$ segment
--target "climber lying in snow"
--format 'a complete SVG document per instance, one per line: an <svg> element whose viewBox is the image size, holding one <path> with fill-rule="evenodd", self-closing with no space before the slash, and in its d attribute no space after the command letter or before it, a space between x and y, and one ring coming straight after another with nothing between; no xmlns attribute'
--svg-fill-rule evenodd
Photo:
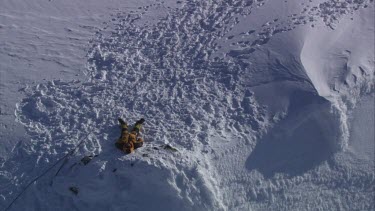
<svg viewBox="0 0 375 211"><path fill-rule="evenodd" d="M137 135L139 135L142 125L145 120L142 118L136 122L131 132L129 134L128 127L128 126L126 122L120 118L118 120L120 123L122 131L120 137L115 144L117 148L121 150L126 153L131 153L136 149L142 146L143 146L143 139Z"/></svg>

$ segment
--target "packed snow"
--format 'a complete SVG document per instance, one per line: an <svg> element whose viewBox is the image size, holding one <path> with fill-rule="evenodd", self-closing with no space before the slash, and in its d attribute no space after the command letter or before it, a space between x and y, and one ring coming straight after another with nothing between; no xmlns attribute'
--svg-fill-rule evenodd
<svg viewBox="0 0 375 211"><path fill-rule="evenodd" d="M0 207L4 210L248 210L375 210L375 166L374 35L374 0L196 0L88 1L4 0L0 4L0 41L1 130ZM146 145L127 155L113 146L120 134L119 116L131 124L141 118L146 118L142 133Z"/></svg>

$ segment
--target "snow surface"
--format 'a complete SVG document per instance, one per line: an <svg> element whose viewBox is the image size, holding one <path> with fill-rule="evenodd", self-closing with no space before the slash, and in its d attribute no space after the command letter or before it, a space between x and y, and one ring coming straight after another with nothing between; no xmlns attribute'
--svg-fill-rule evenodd
<svg viewBox="0 0 375 211"><path fill-rule="evenodd" d="M374 67L374 0L279 0L151 1L89 0L85 1L3 0L0 4L1 141L0 206L6 210L162 210L371 210L375 208ZM126 156L113 146L120 132L117 120L121 116L131 124L143 116L146 120L143 133L145 146ZM84 137L84 142L71 157L62 161L26 189L27 185L73 149ZM86 166L81 161L82 157L97 154ZM163 148L167 144L177 148L176 152ZM78 195L70 191L70 187L78 187Z"/></svg>

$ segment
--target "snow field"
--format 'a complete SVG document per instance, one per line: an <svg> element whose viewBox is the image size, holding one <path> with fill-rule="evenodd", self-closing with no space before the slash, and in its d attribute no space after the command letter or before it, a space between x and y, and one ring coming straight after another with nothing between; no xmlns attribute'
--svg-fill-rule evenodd
<svg viewBox="0 0 375 211"><path fill-rule="evenodd" d="M318 27L342 28L339 19L352 16L361 7L373 7L373 1L345 1L341 4L333 0L300 3L289 16L285 10L280 10L281 17L255 21L252 12L265 14L281 5L288 8L296 1L286 2L262 1L182 1L179 9L171 9L163 19L147 22L148 6L143 13L118 12L103 30L97 31L87 55L86 81L76 80L55 80L24 88L25 98L17 104L16 119L24 125L32 140L20 142L3 166L5 180L3 196L5 205L29 181L74 146L81 137L91 134L80 149L55 178L52 172L32 186L15 205L13 209L47 210L51 209L130 210L327 210L369 210L373 205L374 174L370 171L371 159L367 159L366 165L354 165L361 160L355 155L363 150L344 152L350 147L349 116L362 96L373 93L373 51L362 51L365 41L355 46L344 46L354 54L332 47L323 52L327 37L334 36L334 47L348 42L339 36L348 31L313 32ZM146 118L143 135L147 145L130 155L123 155L113 145L119 134L116 118L121 116L131 124L142 116ZM98 155L86 166L80 165L79 160L85 155ZM170 144L178 149L176 153L161 148L162 144ZM77 186L80 190L77 196L69 191L68 186ZM257 22L258 28L244 27L246 21ZM347 24L349 29L356 30L356 24ZM371 147L370 137L362 139ZM331 61L321 60L332 54ZM355 82L350 81L351 74L356 76Z"/></svg>

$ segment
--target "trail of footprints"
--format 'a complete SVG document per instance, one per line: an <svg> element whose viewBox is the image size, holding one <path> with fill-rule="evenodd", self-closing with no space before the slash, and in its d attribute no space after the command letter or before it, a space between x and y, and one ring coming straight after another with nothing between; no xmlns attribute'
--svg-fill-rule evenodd
<svg viewBox="0 0 375 211"><path fill-rule="evenodd" d="M289 15L286 19L282 18L278 18L264 23L259 31L249 28L248 32L243 32L237 35L231 35L227 36L227 40L229 41L236 37L240 38L235 42L231 42L231 46L238 49L230 51L227 55L240 59L245 58L249 54L253 52L258 48L267 43L274 35L292 30L299 26L307 25L308 23L311 27L315 27L317 21L322 21L327 26L334 30L336 25L344 15L353 15L357 10L368 8L369 4L373 4L373 0L329 0L314 6L311 0L308 2L302 2L301 5L305 6L299 14L296 13Z"/></svg>

